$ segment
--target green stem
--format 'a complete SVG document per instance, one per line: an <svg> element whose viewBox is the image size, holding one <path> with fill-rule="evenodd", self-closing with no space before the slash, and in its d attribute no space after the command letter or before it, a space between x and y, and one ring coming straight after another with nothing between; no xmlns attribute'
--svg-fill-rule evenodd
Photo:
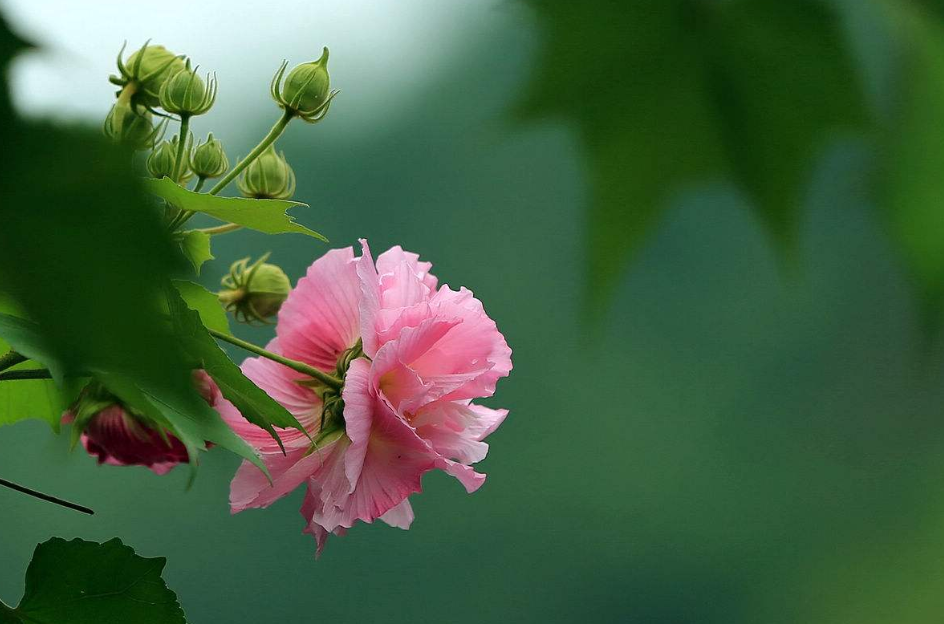
<svg viewBox="0 0 944 624"><path fill-rule="evenodd" d="M238 224L229 223L224 225L208 228L197 230L199 231L212 236L213 235L223 234L240 229L242 226Z"/></svg>
<svg viewBox="0 0 944 624"><path fill-rule="evenodd" d="M196 184L192 190L192 192L200 192L203 187L205 183L207 178L202 176L199 176Z"/></svg>
<svg viewBox="0 0 944 624"><path fill-rule="evenodd" d="M213 186L209 192L210 195L215 195L219 193L249 165L273 143L279 138L293 117L294 113L286 109L280 118L273 126L264 139L242 160L219 181Z"/></svg>
<svg viewBox="0 0 944 624"><path fill-rule="evenodd" d="M287 358L220 331L208 328L208 332L216 338L286 366L296 371L309 376L336 390L340 390L343 386L343 381L335 377L302 362Z"/></svg>
<svg viewBox="0 0 944 624"><path fill-rule="evenodd" d="M12 350L0 357L0 371L2 371L12 367L27 360L28 358Z"/></svg>
<svg viewBox="0 0 944 624"><path fill-rule="evenodd" d="M183 169L185 148L187 143L187 139L189 131L189 115L182 114L181 117L179 139L173 176L174 183L179 182Z"/></svg>
<svg viewBox="0 0 944 624"><path fill-rule="evenodd" d="M33 369L29 370L25 370L9 371L0 373L0 381L25 380L35 380L52 379L50 371L45 369Z"/></svg>

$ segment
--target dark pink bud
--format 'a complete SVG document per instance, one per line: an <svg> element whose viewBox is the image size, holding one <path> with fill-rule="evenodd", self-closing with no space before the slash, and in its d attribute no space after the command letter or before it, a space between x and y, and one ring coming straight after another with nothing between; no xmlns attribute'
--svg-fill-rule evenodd
<svg viewBox="0 0 944 624"><path fill-rule="evenodd" d="M99 463L119 466L136 465L146 466L158 475L164 475L179 463L188 463L188 453L183 443L169 431L163 435L144 421L130 414L120 404L113 404L99 412L89 420L81 436L81 442L88 453L97 458Z"/></svg>

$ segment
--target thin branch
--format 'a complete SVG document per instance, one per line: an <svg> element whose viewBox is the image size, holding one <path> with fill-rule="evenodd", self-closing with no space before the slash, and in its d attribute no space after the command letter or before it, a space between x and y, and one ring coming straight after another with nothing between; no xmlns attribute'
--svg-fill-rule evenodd
<svg viewBox="0 0 944 624"><path fill-rule="evenodd" d="M94 511L90 508L39 492L0 478L0 485L33 497L42 500L68 508L89 515L94 515Z"/></svg>
<svg viewBox="0 0 944 624"><path fill-rule="evenodd" d="M52 376L49 370L45 369L32 369L30 370L24 370L8 371L0 373L0 381L25 380L39 380L52 379Z"/></svg>

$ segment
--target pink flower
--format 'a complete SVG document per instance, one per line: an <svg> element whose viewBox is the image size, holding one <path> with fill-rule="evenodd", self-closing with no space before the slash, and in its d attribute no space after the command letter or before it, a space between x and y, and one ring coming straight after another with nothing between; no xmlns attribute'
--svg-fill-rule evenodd
<svg viewBox="0 0 944 624"><path fill-rule="evenodd" d="M85 389L76 404L63 415L62 422L82 427L80 440L89 455L97 458L99 464L122 466L136 465L145 466L158 475L164 475L180 463L189 463L189 458L185 445L170 431L161 432L144 417L134 413L97 383L92 382ZM203 397L212 407L222 398L216 385L204 371L198 370L193 373L194 384Z"/></svg>
<svg viewBox="0 0 944 624"><path fill-rule="evenodd" d="M393 526L408 529L414 517L408 496L421 490L421 475L438 468L456 477L472 493L486 478L470 466L485 457L488 447L483 439L498 427L508 412L475 405L471 400L493 395L497 380L510 374L512 352L479 301L468 291L439 287L429 264L396 246L379 256L375 265L365 241L359 259L350 248L330 251L311 266L281 308L276 329L277 337L267 348L344 379L341 392L305 380L304 375L264 358L250 358L243 365L243 372L296 416L316 443L297 430L279 430L286 454L267 433L245 421L233 406L222 400L219 410L232 427L259 451L272 476L272 486L261 472L245 461L232 482L230 502L234 513L250 507L265 507L305 483L308 489L301 510L320 553L329 533L342 534L358 521L371 522L378 518Z"/></svg>

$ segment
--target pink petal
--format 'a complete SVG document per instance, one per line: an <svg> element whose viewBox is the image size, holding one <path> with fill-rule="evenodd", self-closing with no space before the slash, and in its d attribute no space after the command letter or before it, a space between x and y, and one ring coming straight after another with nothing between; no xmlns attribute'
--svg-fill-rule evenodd
<svg viewBox="0 0 944 624"><path fill-rule="evenodd" d="M408 499L404 499L401 503L381 515L380 519L390 526L407 530L409 529L414 519L414 513L411 505Z"/></svg>
<svg viewBox="0 0 944 624"><path fill-rule="evenodd" d="M357 263L356 271L359 281L361 292L361 297L359 305L360 323L360 331L364 353L369 357L373 358L379 347L379 339L377 333L377 316L381 309L380 281L366 240L360 239L362 254Z"/></svg>
<svg viewBox="0 0 944 624"><path fill-rule="evenodd" d="M314 262L309 268L306 276L300 280L280 309L276 331L285 356L305 362L325 371L333 372L339 355L355 344L360 334L359 303L361 292L353 250L349 248L332 250Z"/></svg>
<svg viewBox="0 0 944 624"><path fill-rule="evenodd" d="M230 499L231 511L235 513L250 508L265 508L286 495L320 471L332 460L333 456L343 454L346 444L333 442L315 450L304 448L288 450L285 455L277 454L262 455L262 458L272 478L271 485L261 470L247 461L242 463L231 483Z"/></svg>
<svg viewBox="0 0 944 624"><path fill-rule="evenodd" d="M399 266L405 266L432 292L436 291L438 279L430 273L432 263L419 261L419 255L411 252L406 252L399 246L395 246L378 256L376 264L379 275L393 274Z"/></svg>

